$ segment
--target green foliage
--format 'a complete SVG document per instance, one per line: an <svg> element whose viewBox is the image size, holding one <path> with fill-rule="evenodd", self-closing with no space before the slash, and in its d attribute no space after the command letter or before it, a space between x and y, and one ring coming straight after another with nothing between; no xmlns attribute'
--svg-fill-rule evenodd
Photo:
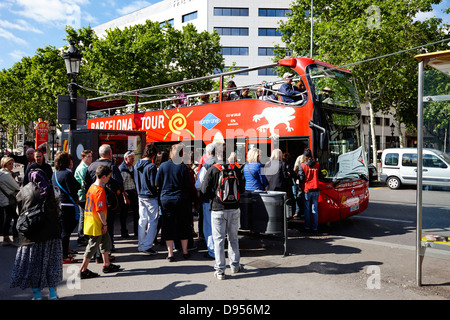
<svg viewBox="0 0 450 320"><path fill-rule="evenodd" d="M181 31L168 25L162 28L155 22L148 21L144 24L118 29L108 30L105 37L101 39L94 39L89 48L84 51L85 63L82 76L78 82L91 84L87 85L102 91L116 93L154 86L212 74L215 68L223 68L223 58L220 52L221 48L218 34L204 31L199 33L192 24L185 25ZM186 92L210 89L212 85L212 81L205 81L199 84L187 85L182 89ZM171 94L175 93L174 87L172 92L166 89L159 91L160 94ZM158 90L150 93L158 94Z"/></svg>
<svg viewBox="0 0 450 320"><path fill-rule="evenodd" d="M162 29L158 23L148 21L144 24L121 29L107 30L105 38L99 38L89 26L76 30L69 26L65 28L67 41L74 41L83 56L79 77L75 81L82 86L93 90L78 89L78 96L93 97L99 95L95 90L114 93L133 90L212 74L215 69L223 69L224 65L218 33L198 32L192 24L185 25L182 30L175 29L167 24ZM25 57L9 69L0 71L0 121L10 132L10 138L20 127L25 126L30 136L33 136L33 122L40 118L57 122L57 95L68 95L67 86L69 82L62 54L68 47L60 49L49 46L36 49L34 57ZM189 85L183 88L185 92L212 89L213 81L205 81L196 85ZM164 94L174 94L175 87L172 93L169 88L164 90Z"/></svg>
<svg viewBox="0 0 450 320"><path fill-rule="evenodd" d="M415 127L416 122L417 94L417 61L414 56L425 51L442 50L445 44L437 45L396 55L352 65L354 63L389 54L444 39L449 26L442 26L442 20L432 18L422 22L413 19L419 11L426 12L432 10L431 5L441 2L437 0L410 0L406 1L384 0L364 0L360 1L344 0L338 1L314 0L314 33L313 58L340 66L349 65L353 72L361 101L370 102L376 111L390 112L393 107L395 118L409 127ZM310 10L311 0L296 0L292 6L292 13L288 20L279 25L287 48L294 51L294 55L310 51L310 18L305 16L305 11ZM284 57L285 49L277 48L277 59Z"/></svg>

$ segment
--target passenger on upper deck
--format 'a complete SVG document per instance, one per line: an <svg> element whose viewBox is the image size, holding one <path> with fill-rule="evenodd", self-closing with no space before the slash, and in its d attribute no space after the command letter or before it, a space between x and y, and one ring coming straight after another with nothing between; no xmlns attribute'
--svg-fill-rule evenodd
<svg viewBox="0 0 450 320"><path fill-rule="evenodd" d="M240 96L239 99L249 99L253 97L249 96L249 88L244 88L242 91Z"/></svg>
<svg viewBox="0 0 450 320"><path fill-rule="evenodd" d="M240 94L240 90L233 90L238 88L237 87L234 81L230 80L227 85L226 92L227 90L227 100L234 100L239 99Z"/></svg>
<svg viewBox="0 0 450 320"><path fill-rule="evenodd" d="M177 87L176 90L176 92L180 100L180 104L185 105L186 101L185 102L186 96L187 95L183 92L181 87Z"/></svg>
<svg viewBox="0 0 450 320"><path fill-rule="evenodd" d="M305 85L301 79L300 79L295 86L295 89L296 87L298 91L302 92L304 96L307 94Z"/></svg>
<svg viewBox="0 0 450 320"><path fill-rule="evenodd" d="M267 82L268 81L263 81L260 88L257 91L257 98L261 100L277 100L277 99L273 92L271 83Z"/></svg>
<svg viewBox="0 0 450 320"><path fill-rule="evenodd" d="M177 108L185 106L180 104L180 99L176 97L174 97L173 100L173 104L165 107L166 110L169 109Z"/></svg>
<svg viewBox="0 0 450 320"><path fill-rule="evenodd" d="M204 93L200 96L200 100L198 104L199 105L211 103L209 101L209 94Z"/></svg>
<svg viewBox="0 0 450 320"><path fill-rule="evenodd" d="M319 99L322 103L333 104L334 104L333 94L333 90L329 87L325 87L324 89L319 92Z"/></svg>
<svg viewBox="0 0 450 320"><path fill-rule="evenodd" d="M282 97L283 102L289 103L296 102L304 99L301 91L298 90L298 88L293 86L292 83L294 75L292 73L286 72L283 76L283 78L286 82L282 84L279 90L280 93Z"/></svg>

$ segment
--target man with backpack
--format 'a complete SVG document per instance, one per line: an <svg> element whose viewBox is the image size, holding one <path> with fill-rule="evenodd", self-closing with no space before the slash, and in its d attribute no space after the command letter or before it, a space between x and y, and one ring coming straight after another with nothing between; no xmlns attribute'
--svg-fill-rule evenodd
<svg viewBox="0 0 450 320"><path fill-rule="evenodd" d="M217 162L216 151L216 143L209 143L205 149L206 159L198 173L197 178L195 185L196 189L202 191L200 192L201 208L201 218L203 235L206 243L207 251L204 256L206 258L215 260L214 245L212 234L211 223L210 200L209 196L205 195L202 189L202 185L207 171L211 166Z"/></svg>
<svg viewBox="0 0 450 320"><path fill-rule="evenodd" d="M243 269L240 263L240 257L238 241L238 232L240 216L239 201L239 195L245 191L245 187L240 170L233 164L226 164L223 160L225 153L225 145L218 145L216 154L218 159L216 163L209 168L204 178L201 188L202 193L208 196L210 200L211 212L212 235L214 240L215 264L215 277L220 280L225 279L225 270L226 266L225 255L225 237L228 236L228 254L230 261L231 273L238 273Z"/></svg>

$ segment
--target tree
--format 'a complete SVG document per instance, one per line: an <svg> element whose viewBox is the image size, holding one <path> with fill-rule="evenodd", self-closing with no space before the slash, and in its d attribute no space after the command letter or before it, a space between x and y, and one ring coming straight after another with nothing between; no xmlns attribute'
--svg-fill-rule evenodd
<svg viewBox="0 0 450 320"><path fill-rule="evenodd" d="M405 1L383 0L368 0L358 1L344 0L338 1L314 0L314 51L313 58L325 61L338 66L350 65L353 73L360 98L363 102L368 103L373 124L373 114L377 111L388 112L392 110L397 122L402 121L408 128L415 127L416 119L417 96L416 92L417 84L417 63L413 57L424 50L417 50L395 55L387 55L442 39L445 35L444 30L449 26L441 26L441 20L432 18L425 21L413 20L419 11L426 12L432 10L431 5L439 3L439 0L411 0ZM310 20L304 13L310 9L311 0L298 0L293 3L291 13L288 20L279 24L285 46L296 53L309 52L310 42ZM284 57L285 49L276 49L278 59ZM387 57L356 64L352 64L385 55ZM437 45L426 50L438 49L444 45ZM375 145L375 135L372 133L373 145ZM375 149L373 159L377 159Z"/></svg>
<svg viewBox="0 0 450 320"><path fill-rule="evenodd" d="M37 49L35 56L31 57L24 57L21 61L14 64L13 67L7 70L3 69L0 74L0 105L1 117L4 124L8 124L9 137L11 146L11 139L20 127L25 128L25 133L33 135L33 122L40 118L45 118L51 121L55 121L57 116L57 96L66 92L67 78L65 74L65 66L59 49L51 46L46 47Z"/></svg>
<svg viewBox="0 0 450 320"><path fill-rule="evenodd" d="M88 37L87 42L91 45L83 47L83 71L78 82L84 86L92 87L100 91L114 93L134 90L212 74L215 69L222 69L224 65L221 53L220 38L216 32L210 33L204 31L199 33L193 25L189 24L178 30L167 24L162 28L157 22L147 21L145 24L131 26L120 29L107 30L104 38L93 37L91 33L81 30L78 34L72 29L68 30L69 38L84 44L84 37ZM211 89L212 81L205 81L199 85L197 84L188 85L183 89L187 92ZM167 89L153 92L149 94L174 95L174 87L171 93ZM147 97L147 99L155 99L155 97Z"/></svg>
<svg viewBox="0 0 450 320"><path fill-rule="evenodd" d="M434 141L438 146L439 149L445 152L448 150L448 141L450 121L450 101L431 101L424 104L424 124L426 131L434 137ZM450 92L450 78L446 75L434 69L425 71L424 76L424 96L431 96L436 97L446 95Z"/></svg>
<svg viewBox="0 0 450 320"><path fill-rule="evenodd" d="M144 24L126 28L109 30L105 38L98 38L90 26L75 30L71 27L66 27L66 41L75 41L77 48L84 54L80 72L77 82L82 85L79 95L93 97L99 94L95 90L106 92L121 92L212 74L215 69L222 69L224 65L218 33L198 32L192 24L185 25L182 30L177 30L168 25L161 29L158 23L148 21ZM41 117L56 122L57 114L57 95L67 95L68 79L62 54L68 47L60 49L50 46L36 49L36 54L32 57L25 57L10 68L0 72L0 121L7 126L10 140L22 126L30 135L34 135L32 122ZM210 89L213 81L206 81L198 86L187 86L184 91ZM89 87L93 90L82 90Z"/></svg>

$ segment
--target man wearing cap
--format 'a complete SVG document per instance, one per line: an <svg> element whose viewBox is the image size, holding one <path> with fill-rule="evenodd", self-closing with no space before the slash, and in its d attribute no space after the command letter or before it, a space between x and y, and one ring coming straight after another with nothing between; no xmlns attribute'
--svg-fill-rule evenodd
<svg viewBox="0 0 450 320"><path fill-rule="evenodd" d="M283 102L288 103L297 102L295 101L303 100L303 96L302 92L297 90L292 84L293 79L294 75L291 73L288 72L284 73L283 78L286 82L282 84L279 90L281 94L283 101Z"/></svg>

